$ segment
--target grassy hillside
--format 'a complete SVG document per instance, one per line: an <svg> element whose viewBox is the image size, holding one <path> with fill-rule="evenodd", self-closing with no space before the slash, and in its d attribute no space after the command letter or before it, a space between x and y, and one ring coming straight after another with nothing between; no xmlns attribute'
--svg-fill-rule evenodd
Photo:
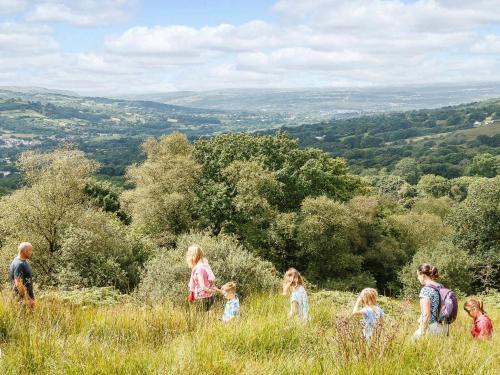
<svg viewBox="0 0 500 375"><path fill-rule="evenodd" d="M470 320L461 309L458 321L454 323L449 338L427 338L413 344L409 339L417 324L418 310L416 303L381 298L381 304L388 315L385 330L367 347L360 337L361 328L356 322L345 319L355 299L354 294L334 292L319 292L310 296L313 319L307 325L287 320L288 298L280 296L256 296L242 302L242 316L236 323L224 324L216 320L221 313L221 302L212 314L200 320L185 306L168 305L149 307L126 303L108 306L76 305L52 294L42 298L35 312L21 314L14 309L5 298L0 300L0 373L7 374L250 374L427 374L431 373L452 374L494 374L499 372L500 338L498 334L490 342L473 342L469 334ZM499 294L486 298L486 306L496 328L500 326Z"/></svg>
<svg viewBox="0 0 500 375"><path fill-rule="evenodd" d="M434 174L452 178L462 175L467 164L476 153L487 153L498 154L500 150L500 99L436 109L392 113L341 120L334 120L317 124L282 128L292 136L299 139L302 147L318 147L335 155L345 157L353 169L358 172L371 168L379 169L384 168L391 169L403 157L413 157L420 163L424 174Z"/></svg>

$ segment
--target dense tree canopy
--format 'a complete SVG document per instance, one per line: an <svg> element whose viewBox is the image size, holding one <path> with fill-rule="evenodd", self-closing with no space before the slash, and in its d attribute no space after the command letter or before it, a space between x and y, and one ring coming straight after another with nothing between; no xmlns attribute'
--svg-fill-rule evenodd
<svg viewBox="0 0 500 375"><path fill-rule="evenodd" d="M36 248L33 263L37 283L67 288L101 286L113 286L124 292L139 286L139 294L146 299L180 299L189 273L182 257L191 241L202 242L221 280L238 279L245 294L253 288L275 288L276 274L294 266L300 270L309 282L321 287L353 290L373 285L385 293L413 293L415 286L415 266L422 261L435 262L441 269L445 282L464 293L479 291L499 285L500 177L469 176L450 179L431 174L420 175L418 162L405 158L393 169L361 177L351 174L344 159L332 157L319 149L299 149L297 142L282 133L272 136L229 134L200 139L192 143L183 135L177 133L144 142L145 160L128 168L126 188L120 188L96 178L97 164L78 150L65 148L49 153L28 152L22 155L18 165L25 182L23 187L0 199L0 251L4 272L15 253L18 242L30 240ZM474 165L481 165L482 155Z"/></svg>

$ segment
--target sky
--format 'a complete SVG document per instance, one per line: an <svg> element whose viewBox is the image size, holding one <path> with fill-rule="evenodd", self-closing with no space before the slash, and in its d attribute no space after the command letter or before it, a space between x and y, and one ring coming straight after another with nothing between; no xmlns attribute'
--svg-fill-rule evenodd
<svg viewBox="0 0 500 375"><path fill-rule="evenodd" d="M0 0L0 86L32 86L69 90L88 95L110 95L152 93L185 90L203 90L237 88L349 88L430 84L457 84L500 82L500 0L406 0L180 0Z"/></svg>

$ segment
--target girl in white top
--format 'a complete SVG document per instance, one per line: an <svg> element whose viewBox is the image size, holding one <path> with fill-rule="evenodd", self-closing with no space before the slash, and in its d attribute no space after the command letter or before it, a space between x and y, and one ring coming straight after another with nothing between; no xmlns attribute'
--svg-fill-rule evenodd
<svg viewBox="0 0 500 375"><path fill-rule="evenodd" d="M364 288L361 292L356 301L352 314L354 316L362 316L363 334L366 340L370 340L370 339L375 331L384 321L384 310L377 305L377 300L378 294L376 290L372 288ZM361 308L358 306L362 303L364 306Z"/></svg>
<svg viewBox="0 0 500 375"><path fill-rule="evenodd" d="M307 294L303 285L303 279L299 272L295 268L291 268L286 271L284 276L283 285L283 295L291 294L291 305L290 310L288 316L291 317L297 316L299 320L306 321L310 319Z"/></svg>

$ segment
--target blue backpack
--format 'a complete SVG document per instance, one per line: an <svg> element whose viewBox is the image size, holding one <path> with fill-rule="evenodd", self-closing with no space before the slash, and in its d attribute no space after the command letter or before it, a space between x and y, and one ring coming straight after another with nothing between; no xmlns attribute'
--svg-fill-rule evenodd
<svg viewBox="0 0 500 375"><path fill-rule="evenodd" d="M439 301L438 314L437 321L441 323L451 324L456 320L458 311L458 301L456 296L453 291L450 290L441 285L437 286L431 285L425 285L431 288L438 292L439 296Z"/></svg>

